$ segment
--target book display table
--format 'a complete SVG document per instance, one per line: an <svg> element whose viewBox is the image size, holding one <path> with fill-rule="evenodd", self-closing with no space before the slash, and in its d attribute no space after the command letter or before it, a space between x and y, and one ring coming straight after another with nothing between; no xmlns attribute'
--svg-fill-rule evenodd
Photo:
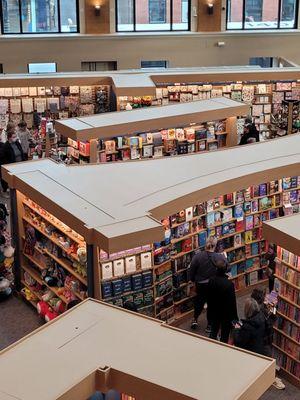
<svg viewBox="0 0 300 400"><path fill-rule="evenodd" d="M275 360L263 357L184 332L167 326L158 321L113 307L93 300L87 300L62 316L39 329L0 353L0 400L18 399L23 400L85 400L97 390L104 392L114 389L140 400L164 399L169 400L206 400L222 398L222 400L258 400L273 382L275 375ZM218 385L214 384L217 373Z"/></svg>

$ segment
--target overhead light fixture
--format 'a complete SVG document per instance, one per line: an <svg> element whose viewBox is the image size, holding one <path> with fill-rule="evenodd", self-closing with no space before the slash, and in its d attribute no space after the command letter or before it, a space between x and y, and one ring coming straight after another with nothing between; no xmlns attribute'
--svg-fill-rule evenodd
<svg viewBox="0 0 300 400"><path fill-rule="evenodd" d="M95 16L100 16L101 9L101 5L99 4L97 4L94 6Z"/></svg>
<svg viewBox="0 0 300 400"><path fill-rule="evenodd" d="M212 3L208 3L207 6L207 11L208 15L213 15L214 11L214 4Z"/></svg>

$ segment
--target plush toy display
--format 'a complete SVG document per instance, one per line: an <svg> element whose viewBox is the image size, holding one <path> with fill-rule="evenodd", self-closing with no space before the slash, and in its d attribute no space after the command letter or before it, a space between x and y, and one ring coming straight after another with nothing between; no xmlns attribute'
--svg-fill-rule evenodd
<svg viewBox="0 0 300 400"><path fill-rule="evenodd" d="M10 289L10 284L9 280L3 277L0 277L0 300L3 300L7 298L11 295L12 291L11 287Z"/></svg>

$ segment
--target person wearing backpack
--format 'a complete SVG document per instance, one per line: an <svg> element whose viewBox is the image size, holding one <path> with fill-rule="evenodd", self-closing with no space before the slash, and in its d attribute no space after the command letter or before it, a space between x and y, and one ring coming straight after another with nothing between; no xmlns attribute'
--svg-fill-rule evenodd
<svg viewBox="0 0 300 400"><path fill-rule="evenodd" d="M209 237L207 240L205 250L195 254L193 258L190 266L189 275L190 281L194 283L196 294L194 301L194 317L191 324L191 329L196 329L198 325L198 319L203 310L204 306L207 302L208 298L209 280L216 275L216 269L215 262L219 259L226 258L221 254L216 252L217 238L213 237ZM210 333L211 329L211 324L209 320L207 325L206 332Z"/></svg>

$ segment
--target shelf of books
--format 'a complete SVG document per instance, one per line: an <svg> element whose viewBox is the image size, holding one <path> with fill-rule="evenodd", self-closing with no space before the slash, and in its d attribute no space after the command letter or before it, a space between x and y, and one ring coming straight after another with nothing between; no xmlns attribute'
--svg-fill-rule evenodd
<svg viewBox="0 0 300 400"><path fill-rule="evenodd" d="M118 112L114 113L105 113L100 116L87 118L79 118L56 122L57 133L68 139L68 160L77 163L89 163L91 152L90 145L92 140L97 143L97 161L101 163L105 162L144 159L211 151L225 146L230 147L237 144L238 140L237 130L238 126L237 119L241 116L246 116L249 111L249 105L223 98L194 102L192 106L184 104L176 105L171 105L162 109L155 110L151 109L133 111L129 113Z"/></svg>
<svg viewBox="0 0 300 400"><path fill-rule="evenodd" d="M102 299L118 306L123 306L127 302L134 303L138 311L151 316L174 323L191 312L193 305L193 296L189 291L188 269L194 253L204 248L207 237L214 236L218 238L217 251L226 253L230 266L229 274L234 283L236 290L242 292L250 286L263 282L267 280L265 254L268 249L262 234L262 221L272 220L281 216L299 212L300 194L300 177L291 177L265 183L230 193L185 209L163 219L162 223L165 229L165 239L161 242L155 243L110 255L103 251L99 252L101 291Z"/></svg>
<svg viewBox="0 0 300 400"><path fill-rule="evenodd" d="M172 128L163 130L157 130L156 132L140 133L133 136L120 136L107 140L98 140L98 162L103 163L117 161L123 161L154 158L195 153L216 150L226 146L228 132L226 130L226 120L221 120L203 123L193 126ZM68 137L68 150L67 154L73 163L85 164L90 162L90 142L75 141Z"/></svg>
<svg viewBox="0 0 300 400"><path fill-rule="evenodd" d="M286 217L264 223L263 230L265 236L268 241L277 245L276 267L275 272L276 280L275 287L278 293L277 315L277 319L275 323L273 340L274 356L286 376L295 384L300 388L300 233L299 229L300 223L300 214L296 214L291 216Z"/></svg>
<svg viewBox="0 0 300 400"><path fill-rule="evenodd" d="M21 258L21 292L26 300L30 302L47 321L52 319L66 310L70 302L84 300L87 296L87 288L86 245L84 238L71 229L33 201L20 194L19 209L19 219Z"/></svg>
<svg viewBox="0 0 300 400"><path fill-rule="evenodd" d="M258 129L265 139L272 137L274 124L287 133L289 124L286 109L286 102L291 100L300 101L300 82L296 81L259 81L253 82L249 81L245 82L220 82L210 83L200 82L196 84L174 83L159 84L156 90L156 97L151 99L147 95L147 100L142 97L128 97L124 96L118 98L119 109L123 110L141 107L164 105L181 102L183 103L220 97L225 97L246 103L251 106L250 114ZM299 132L300 128L299 120L300 118L300 112L299 103L293 107L293 130L288 133Z"/></svg>
<svg viewBox="0 0 300 400"><path fill-rule="evenodd" d="M274 352L278 363L284 371L297 381L299 387L300 385L300 248L298 254L294 254L278 245L277 248L276 277L279 281L278 306L278 316L274 330L274 337L273 341L274 347Z"/></svg>

